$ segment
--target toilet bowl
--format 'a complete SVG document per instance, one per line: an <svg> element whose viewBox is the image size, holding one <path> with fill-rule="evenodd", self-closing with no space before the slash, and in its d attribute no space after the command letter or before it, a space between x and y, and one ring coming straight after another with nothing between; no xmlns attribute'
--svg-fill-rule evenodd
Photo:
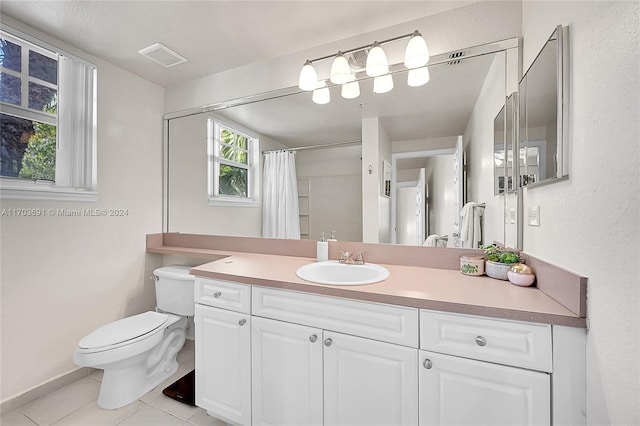
<svg viewBox="0 0 640 426"><path fill-rule="evenodd" d="M116 409L131 403L173 375L178 367L177 354L184 345L188 321L186 317L194 315L194 277L188 274L189 267L183 266L160 267L154 271L158 308L154 311L149 311L107 324L86 335L79 343L74 354L74 362L79 366L103 369L104 373L97 403L101 408Z"/></svg>

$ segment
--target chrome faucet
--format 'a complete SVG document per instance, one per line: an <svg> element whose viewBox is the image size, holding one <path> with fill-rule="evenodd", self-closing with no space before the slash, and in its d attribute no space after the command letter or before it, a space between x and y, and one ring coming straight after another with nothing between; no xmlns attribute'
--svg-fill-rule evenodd
<svg viewBox="0 0 640 426"><path fill-rule="evenodd" d="M340 254L339 263L345 264L364 265L365 263L364 256L364 252L359 252L356 256L354 260L353 255L354 254L348 251L341 251Z"/></svg>
<svg viewBox="0 0 640 426"><path fill-rule="evenodd" d="M348 251L341 251L340 253L340 257L338 262L344 264L354 264L353 255L353 254Z"/></svg>

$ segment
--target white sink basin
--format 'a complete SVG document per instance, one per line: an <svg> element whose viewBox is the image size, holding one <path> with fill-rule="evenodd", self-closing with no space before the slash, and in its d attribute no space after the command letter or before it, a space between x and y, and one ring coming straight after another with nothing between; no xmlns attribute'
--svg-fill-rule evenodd
<svg viewBox="0 0 640 426"><path fill-rule="evenodd" d="M389 275L389 271L384 267L374 264L367 263L363 265L343 264L336 261L326 261L307 264L301 267L296 271L296 275L303 280L319 284L338 285L346 286L351 285L359 285L375 283L385 280Z"/></svg>

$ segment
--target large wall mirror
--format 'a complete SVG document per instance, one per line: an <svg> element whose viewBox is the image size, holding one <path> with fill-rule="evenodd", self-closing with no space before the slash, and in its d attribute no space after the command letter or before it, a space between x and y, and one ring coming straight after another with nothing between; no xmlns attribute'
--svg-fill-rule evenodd
<svg viewBox="0 0 640 426"><path fill-rule="evenodd" d="M261 151L296 148L296 165L298 180L302 238L319 239L320 233L335 230L338 240L365 241L367 204L372 198L380 213L379 243L420 244L430 233L444 237L440 246L464 246L454 240L460 232L459 211L463 202L472 201L486 205L483 220L483 243L504 242L504 200L493 194L493 169L486 163L493 164L493 119L505 102L508 81L518 82L518 40L510 39L433 56L429 62L430 82L422 87L408 87L406 73L400 69L393 73L394 89L386 94L373 94L372 79L361 80L361 95L356 99L342 99L339 87L330 87L331 102L323 106L312 102L310 93L292 88L167 115L165 119L166 138L165 185L165 231L238 236L261 236L261 207L210 206L207 201L207 123L212 119L222 120L259 137ZM363 124L373 120L386 135L391 149L380 155L380 164L363 164ZM391 180L379 178L380 190L373 193L362 190L367 167L382 169L392 165ZM403 235L392 236L405 221L415 225L416 209L423 215L417 231L402 229ZM421 201L416 203L416 185L423 191ZM405 233L419 232L409 237Z"/></svg>
<svg viewBox="0 0 640 426"><path fill-rule="evenodd" d="M568 176L568 124L568 27L557 26L521 80L519 86L519 96L520 144L523 149L521 155L524 165L521 171L520 184L529 188L540 185L557 181Z"/></svg>

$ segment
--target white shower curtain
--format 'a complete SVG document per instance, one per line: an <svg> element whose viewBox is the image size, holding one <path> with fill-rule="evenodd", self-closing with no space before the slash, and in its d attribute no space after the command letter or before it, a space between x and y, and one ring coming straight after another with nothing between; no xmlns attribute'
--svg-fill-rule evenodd
<svg viewBox="0 0 640 426"><path fill-rule="evenodd" d="M300 239L300 232L298 198L296 169L295 164L295 153L288 151L265 152L263 179L263 238Z"/></svg>

